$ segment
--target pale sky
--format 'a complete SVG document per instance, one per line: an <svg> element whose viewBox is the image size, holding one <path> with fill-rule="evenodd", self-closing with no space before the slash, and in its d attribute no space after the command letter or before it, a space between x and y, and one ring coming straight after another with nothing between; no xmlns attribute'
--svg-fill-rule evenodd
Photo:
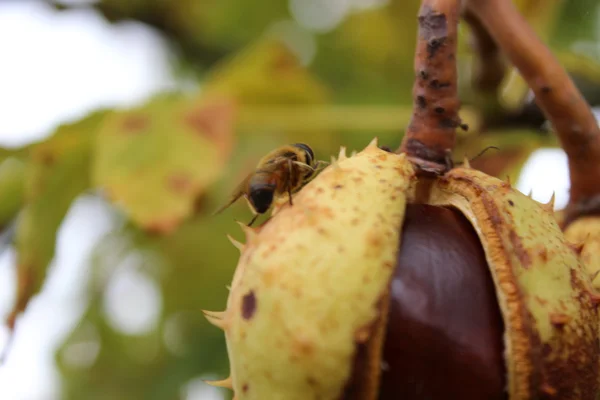
<svg viewBox="0 0 600 400"><path fill-rule="evenodd" d="M165 43L154 32L140 24L129 23L119 27L112 27L94 13L84 11L57 13L37 1L0 1L0 110L0 145L11 146L19 145L47 136L59 123L77 119L99 107L111 106L126 107L141 102L153 93L174 86ZM83 197L73 206L60 231L56 256L47 282L41 294L34 298L25 314L18 322L16 339L6 363L0 369L0 400L55 400L60 398L60 388L53 358L54 348L74 326L85 307L84 280L89 266L86 259L94 245L112 226L110 210L98 199ZM160 306L160 296L154 282L134 271L125 269L108 290L104 308L114 326L131 333L142 332L153 327ZM557 191L556 207L566 204L568 185L565 156L558 150L541 150L533 156L516 185L526 194L533 187L536 200L547 201L553 190ZM0 255L0 313L6 316L14 296L14 252L10 250ZM188 400L216 400L221 398L219 392L194 379L186 389ZM98 349L92 342L86 347L76 348L69 352L69 358L83 367L92 364ZM0 347L5 343L6 329L0 331Z"/></svg>

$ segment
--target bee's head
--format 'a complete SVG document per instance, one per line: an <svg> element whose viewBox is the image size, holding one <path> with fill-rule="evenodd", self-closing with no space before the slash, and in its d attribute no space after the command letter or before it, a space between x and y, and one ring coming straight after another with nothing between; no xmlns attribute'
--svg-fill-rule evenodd
<svg viewBox="0 0 600 400"><path fill-rule="evenodd" d="M251 185L249 193L249 200L256 212L260 214L264 213L271 207L273 200L275 188L275 185L269 184L260 184L256 185Z"/></svg>
<svg viewBox="0 0 600 400"><path fill-rule="evenodd" d="M299 148L300 149L301 149L304 154L305 159L304 161L307 165L311 165L312 167L314 160L314 153L312 149L307 144L301 143L297 143L292 146Z"/></svg>

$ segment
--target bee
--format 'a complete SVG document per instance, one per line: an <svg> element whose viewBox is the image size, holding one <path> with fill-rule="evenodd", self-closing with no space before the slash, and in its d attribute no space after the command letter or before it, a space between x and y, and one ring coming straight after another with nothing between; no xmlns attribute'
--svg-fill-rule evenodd
<svg viewBox="0 0 600 400"><path fill-rule="evenodd" d="M246 198L254 215L248 226L252 225L260 215L266 213L272 206L276 198L287 194L290 205L293 205L292 196L295 193L316 176L317 172L328 163L321 161L316 161L313 150L307 145L302 142L280 147L270 152L261 159L255 169L236 187L227 203L215 211L213 215L218 214L233 204L242 196Z"/></svg>

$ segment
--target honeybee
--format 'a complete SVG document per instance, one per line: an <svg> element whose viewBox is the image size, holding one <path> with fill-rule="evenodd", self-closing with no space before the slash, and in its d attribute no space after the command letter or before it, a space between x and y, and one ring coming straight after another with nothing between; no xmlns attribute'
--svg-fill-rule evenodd
<svg viewBox="0 0 600 400"><path fill-rule="evenodd" d="M228 202L218 209L213 215L220 213L237 201L240 197L244 196L249 204L254 216L248 224L249 227L255 222L259 215L266 213L271 207L277 197L287 194L290 205L293 205L292 195L315 177L318 171L328 163L315 160L313 150L307 145L302 142L280 147L270 152L261 159L254 171L249 174L234 190Z"/></svg>

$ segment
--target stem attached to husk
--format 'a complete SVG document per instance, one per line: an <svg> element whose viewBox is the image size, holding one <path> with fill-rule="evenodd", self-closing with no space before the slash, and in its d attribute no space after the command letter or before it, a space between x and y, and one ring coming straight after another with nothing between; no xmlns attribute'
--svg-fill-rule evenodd
<svg viewBox="0 0 600 400"><path fill-rule="evenodd" d="M478 18L528 83L535 95L536 102L550 121L556 131L562 146L568 157L571 185L570 200L566 210L567 221L571 221L582 215L600 211L600 135L600 129L591 109L566 72L551 52L537 36L524 18L510 1L500 0L479 0L467 2L467 10Z"/></svg>
<svg viewBox="0 0 600 400"><path fill-rule="evenodd" d="M451 168L450 156L455 144L456 128L462 125L458 113L460 105L457 93L457 67L456 63L457 35L460 2L456 0L423 0L418 17L419 27L414 66L416 75L413 91L414 101L412 118L399 151L405 152L421 171L440 174Z"/></svg>

